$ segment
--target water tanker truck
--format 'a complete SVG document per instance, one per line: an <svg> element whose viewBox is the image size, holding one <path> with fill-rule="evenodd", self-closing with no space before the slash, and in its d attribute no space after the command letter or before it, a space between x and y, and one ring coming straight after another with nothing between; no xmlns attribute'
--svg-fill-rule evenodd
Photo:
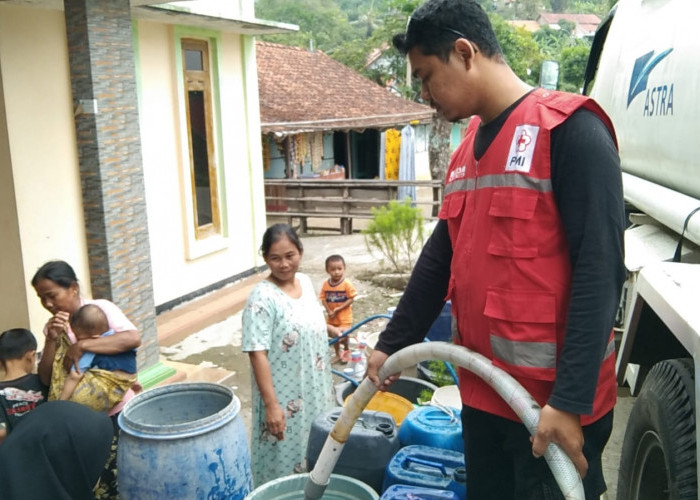
<svg viewBox="0 0 700 500"><path fill-rule="evenodd" d="M629 275L621 302L619 349L617 363L618 384L628 386L636 399L627 423L621 455L617 499L700 499L697 486L698 468L697 452L700 351L700 2L696 0L621 0L598 28L587 65L584 92L597 100L611 117L616 129L622 166L624 195L630 222L625 235L625 259Z"/></svg>

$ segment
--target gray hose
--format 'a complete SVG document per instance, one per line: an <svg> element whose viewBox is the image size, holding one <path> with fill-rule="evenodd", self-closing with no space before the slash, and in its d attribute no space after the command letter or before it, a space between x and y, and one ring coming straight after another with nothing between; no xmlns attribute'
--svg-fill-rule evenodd
<svg viewBox="0 0 700 500"><path fill-rule="evenodd" d="M464 347L444 342L431 342L412 345L401 350L389 357L378 372L381 380L423 361L432 360L448 361L476 374L492 387L508 404L525 425L531 435L535 435L541 409L539 405L525 389L513 378L503 370L494 366L487 358ZM330 477L354 424L377 389L369 379L365 378L347 402L328 437L305 486L304 493L305 500L319 500L329 482ZM557 444L550 443L544 456L566 500L584 500L585 496L581 480L572 462Z"/></svg>

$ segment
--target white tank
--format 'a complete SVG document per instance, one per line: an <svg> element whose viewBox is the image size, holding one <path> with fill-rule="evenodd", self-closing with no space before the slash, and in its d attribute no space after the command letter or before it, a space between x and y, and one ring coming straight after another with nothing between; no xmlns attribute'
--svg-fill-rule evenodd
<svg viewBox="0 0 700 500"><path fill-rule="evenodd" d="M591 69L599 58L590 94L609 114L615 127L620 151L625 199L639 210L649 215L677 233L700 245L700 213L694 210L700 206L700 36L700 0L621 0L614 10L611 24L607 20L598 28L587 70L587 80L592 79Z"/></svg>
<svg viewBox="0 0 700 500"><path fill-rule="evenodd" d="M611 116L617 132L623 170L629 173L700 200L700 32L700 0L621 0L618 5L605 42L591 94Z"/></svg>

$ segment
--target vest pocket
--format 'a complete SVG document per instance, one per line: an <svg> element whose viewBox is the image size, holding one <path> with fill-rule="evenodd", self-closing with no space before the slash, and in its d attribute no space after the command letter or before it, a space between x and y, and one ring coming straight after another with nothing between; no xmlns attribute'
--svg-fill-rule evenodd
<svg viewBox="0 0 700 500"><path fill-rule="evenodd" d="M440 218L451 219L459 218L462 214L464 209L465 201L466 196L464 192L456 192L445 196L444 200L439 214Z"/></svg>
<svg viewBox="0 0 700 500"><path fill-rule="evenodd" d="M533 258L538 256L537 236L531 233L536 230L533 219L539 196L539 192L518 188L495 190L491 199L488 213L491 217L492 230L487 250L489 254L505 257L516 258Z"/></svg>
<svg viewBox="0 0 700 500"><path fill-rule="evenodd" d="M493 364L514 375L539 380L553 381L555 377L557 351L556 300L554 293L534 291L517 291L501 289L488 289L484 313L488 321Z"/></svg>

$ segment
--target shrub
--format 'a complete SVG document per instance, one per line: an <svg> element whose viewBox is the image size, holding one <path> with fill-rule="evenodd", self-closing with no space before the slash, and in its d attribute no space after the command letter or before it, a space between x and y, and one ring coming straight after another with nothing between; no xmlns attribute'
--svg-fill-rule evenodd
<svg viewBox="0 0 700 500"><path fill-rule="evenodd" d="M413 256L420 250L424 241L423 218L419 208L412 206L410 198L405 198L402 203L392 199L386 206L372 209L373 217L370 221L367 228L363 231L366 245L370 253L378 252L391 263L397 273L401 274L413 268Z"/></svg>

